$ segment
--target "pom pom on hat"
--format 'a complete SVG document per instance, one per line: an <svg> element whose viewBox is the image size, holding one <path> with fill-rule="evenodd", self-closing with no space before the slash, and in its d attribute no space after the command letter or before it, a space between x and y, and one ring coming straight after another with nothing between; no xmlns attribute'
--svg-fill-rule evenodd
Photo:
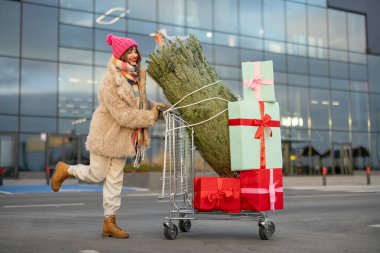
<svg viewBox="0 0 380 253"><path fill-rule="evenodd" d="M106 37L106 43L111 46L112 46L112 51L115 58L119 59L123 54L123 53L131 47L133 46L138 47L138 46L137 42L132 39L125 37L119 37L112 34L108 34Z"/></svg>

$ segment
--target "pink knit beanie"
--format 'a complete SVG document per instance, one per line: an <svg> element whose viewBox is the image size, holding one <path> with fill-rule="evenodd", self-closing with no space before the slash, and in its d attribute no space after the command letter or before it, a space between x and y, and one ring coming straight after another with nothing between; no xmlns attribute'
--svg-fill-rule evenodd
<svg viewBox="0 0 380 253"><path fill-rule="evenodd" d="M138 46L137 42L132 39L125 37L119 37L112 34L108 34L106 38L106 41L108 45L112 46L112 51L115 58L119 59L123 54L123 53L131 47L133 46L138 47Z"/></svg>

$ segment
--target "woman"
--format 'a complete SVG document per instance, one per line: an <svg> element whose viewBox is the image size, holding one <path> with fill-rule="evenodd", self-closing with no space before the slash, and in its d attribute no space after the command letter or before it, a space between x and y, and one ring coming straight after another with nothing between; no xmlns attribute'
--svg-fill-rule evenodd
<svg viewBox="0 0 380 253"><path fill-rule="evenodd" d="M158 105L151 106L146 97L146 70L140 66L141 56L138 50L138 45L134 40L109 34L106 39L107 44L112 46L113 55L109 61L102 85L99 91L99 105L93 115L85 147L90 151L90 166L80 164L71 166L62 162L58 163L51 181L51 189L57 193L65 179L72 177L85 181L94 183L103 182L103 204L104 214L103 237L129 238L129 233L116 226L116 212L120 207L123 182L123 171L127 158L135 158L135 166L139 165L144 156L144 149L150 145L150 140L147 128L152 127L157 119L159 113Z"/></svg>

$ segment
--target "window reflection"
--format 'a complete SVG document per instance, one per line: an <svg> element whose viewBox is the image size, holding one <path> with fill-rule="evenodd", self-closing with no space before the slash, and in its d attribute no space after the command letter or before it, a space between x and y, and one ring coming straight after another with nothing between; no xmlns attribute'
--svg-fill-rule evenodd
<svg viewBox="0 0 380 253"><path fill-rule="evenodd" d="M346 17L346 13L342 11L332 10L334 9L328 9L329 29L329 47L343 50L347 50L347 34Z"/></svg>
<svg viewBox="0 0 380 253"><path fill-rule="evenodd" d="M308 44L312 46L321 47L327 47L327 20L326 9L312 6L308 6Z"/></svg>
<svg viewBox="0 0 380 253"><path fill-rule="evenodd" d="M308 106L309 105L304 102L309 100L309 98L308 89L306 88L297 87L293 86L289 86L288 89L289 98L289 102L288 104L289 108L288 113L289 111L288 117L285 122L282 122L282 125L300 128L307 128L308 126Z"/></svg>
<svg viewBox="0 0 380 253"><path fill-rule="evenodd" d="M240 6L239 4L240 12L240 33L246 35L257 37L261 37L260 38L264 36L264 32L262 22L262 9L261 0L240 0Z"/></svg>
<svg viewBox="0 0 380 253"><path fill-rule="evenodd" d="M369 136L368 132L353 132L352 135L352 141L353 161L353 165L355 170L365 170L366 168L370 163L370 159L369 155L372 153L370 153L369 142Z"/></svg>
<svg viewBox="0 0 380 253"><path fill-rule="evenodd" d="M0 50L0 55L13 56L19 56L20 46L20 3L8 1L0 1L0 28L1 26L0 39L1 43Z"/></svg>
<svg viewBox="0 0 380 253"><path fill-rule="evenodd" d="M0 57L0 113L13 114L18 113L19 89L19 59L6 58Z"/></svg>
<svg viewBox="0 0 380 253"><path fill-rule="evenodd" d="M232 33L238 33L237 12L237 1L223 0L218 0L217 4L214 5L214 22L215 30L220 31ZM229 18L220 18L224 16Z"/></svg>
<svg viewBox="0 0 380 253"><path fill-rule="evenodd" d="M329 74L328 61L324 60L314 59L310 58L312 59L309 59L309 71L311 75L324 76L326 76L326 78Z"/></svg>
<svg viewBox="0 0 380 253"><path fill-rule="evenodd" d="M344 79L348 79L348 64L346 63L341 62L337 62L331 61L330 64L330 73L331 77L341 78Z"/></svg>
<svg viewBox="0 0 380 253"><path fill-rule="evenodd" d="M214 47L215 51L215 63L217 64L234 66L240 65L239 64L238 50L236 48L224 47L218 46L216 46Z"/></svg>
<svg viewBox="0 0 380 253"><path fill-rule="evenodd" d="M365 17L364 15L360 15L352 13L348 13L347 15L348 21L348 37L349 43L348 41L350 51L354 51L362 53L366 53L366 34Z"/></svg>
<svg viewBox="0 0 380 253"><path fill-rule="evenodd" d="M93 42L92 29L88 28L72 26L68 25L60 25L60 45L63 46L70 47L87 49L92 50L93 48Z"/></svg>
<svg viewBox="0 0 380 253"><path fill-rule="evenodd" d="M60 11L60 22L62 23L74 25L89 27L92 27L93 25L93 14L91 13L86 13L77 11L73 11L62 9Z"/></svg>
<svg viewBox="0 0 380 253"><path fill-rule="evenodd" d="M171 24L180 25L184 25L185 15L185 7L184 0L161 0L157 2L159 3L158 4L159 22L167 23Z"/></svg>
<svg viewBox="0 0 380 253"><path fill-rule="evenodd" d="M264 8L264 37L272 39L285 40L285 28L284 26L285 22L284 5L284 1L272 0L265 0L264 2L263 0Z"/></svg>
<svg viewBox="0 0 380 253"><path fill-rule="evenodd" d="M332 127L333 129L342 130L349 130L349 93L344 91L331 91L331 109Z"/></svg>
<svg viewBox="0 0 380 253"><path fill-rule="evenodd" d="M212 0L187 0L186 3L186 11L187 25L190 27L212 29Z"/></svg>
<svg viewBox="0 0 380 253"><path fill-rule="evenodd" d="M18 117L16 116L4 116L0 115L0 131L9 132L17 132L18 130Z"/></svg>
<svg viewBox="0 0 380 253"><path fill-rule="evenodd" d="M78 0L60 0L60 6L64 8L79 10L90 12L94 11L93 10L93 2L92 0L88 1Z"/></svg>
<svg viewBox="0 0 380 253"><path fill-rule="evenodd" d="M93 61L93 51L85 50L74 49L68 48L60 48L60 57L59 57L61 62L78 63L87 64L92 65Z"/></svg>
<svg viewBox="0 0 380 253"><path fill-rule="evenodd" d="M369 114L368 101L368 95L367 93L363 93L351 92L351 101L352 123L352 130L367 131L368 129L368 118Z"/></svg>
<svg viewBox="0 0 380 253"><path fill-rule="evenodd" d="M288 71L294 73L308 74L307 58L301 57L292 56L288 56Z"/></svg>
<svg viewBox="0 0 380 253"><path fill-rule="evenodd" d="M152 21L156 21L157 19L156 10L157 6L156 4L157 0L143 0L145 1L137 0L128 0L128 4L127 6L129 10L129 12L128 17L133 18L147 20ZM106 1L101 0L97 0L97 2L101 2L102 3ZM112 1L110 4L115 5ZM125 4L120 5L125 7ZM121 1L124 2L126 1Z"/></svg>
<svg viewBox="0 0 380 253"><path fill-rule="evenodd" d="M312 165L313 173L315 174L319 174L322 167L326 166L330 167L331 165L330 156L327 155L329 150L330 150L330 142L331 144L329 133L328 131L315 130L311 131L311 147L312 147L320 154L325 156L319 161L314 159L314 163Z"/></svg>
<svg viewBox="0 0 380 253"><path fill-rule="evenodd" d="M315 129L329 129L329 106L330 104L328 91L324 90L316 89L310 89L310 99L311 121L311 127Z"/></svg>
<svg viewBox="0 0 380 253"><path fill-rule="evenodd" d="M287 25L287 41L289 42L301 44L305 44L306 42L306 9L304 4L299 4L291 2L286 2L286 8L287 8L286 12L287 16L286 15Z"/></svg>

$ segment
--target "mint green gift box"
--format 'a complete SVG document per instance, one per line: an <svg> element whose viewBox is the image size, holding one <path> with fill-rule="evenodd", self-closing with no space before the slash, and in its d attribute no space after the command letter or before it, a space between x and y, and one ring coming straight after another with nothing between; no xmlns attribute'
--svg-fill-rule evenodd
<svg viewBox="0 0 380 253"><path fill-rule="evenodd" d="M243 62L242 65L243 91L243 96L245 100L251 100L269 102L274 102L276 101L275 97L274 84L273 65L273 61L264 61L260 62ZM254 89L247 87L247 85L255 87Z"/></svg>
<svg viewBox="0 0 380 253"><path fill-rule="evenodd" d="M260 103L264 104L264 115L267 114L272 117L268 123L272 132L272 137L270 137L269 131L264 126L265 152L265 156L266 168L282 168L282 150L281 143L280 120L279 106L277 102L272 103L266 102L246 101L228 102L229 130L231 165L231 171L238 171L256 169L260 169L261 143L261 139L256 139L255 136L259 126L251 126L259 123L250 123L255 119L262 123L260 108Z"/></svg>

